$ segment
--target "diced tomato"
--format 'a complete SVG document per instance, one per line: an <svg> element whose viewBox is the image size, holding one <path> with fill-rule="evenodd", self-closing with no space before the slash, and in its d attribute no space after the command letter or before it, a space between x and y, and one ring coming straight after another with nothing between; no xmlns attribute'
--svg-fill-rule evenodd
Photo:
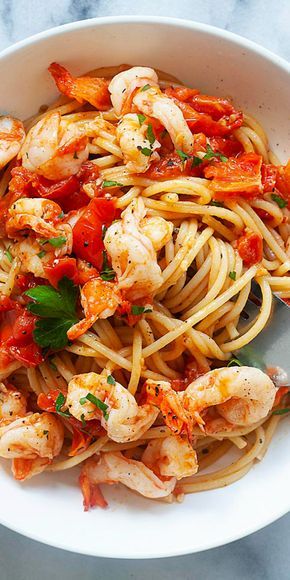
<svg viewBox="0 0 290 580"><path fill-rule="evenodd" d="M132 314L132 306L144 306L152 303L152 298L149 296L147 296L142 298L135 301L133 305L131 301L124 298L121 303L116 310L116 314L121 317L125 319L129 326L134 326L141 318L143 314Z"/></svg>
<svg viewBox="0 0 290 580"><path fill-rule="evenodd" d="M250 266L257 263L261 261L263 257L263 240L261 236L256 233L249 230L245 232L242 236L238 238L237 243L237 247L240 257L243 259L244 263Z"/></svg>
<svg viewBox="0 0 290 580"><path fill-rule="evenodd" d="M13 313L13 318L10 314L2 322L0 335L1 339L1 344L8 354L28 366L35 366L41 363L44 359L40 347L33 341L33 332L35 325L36 317L24 309Z"/></svg>
<svg viewBox="0 0 290 580"><path fill-rule="evenodd" d="M50 412L54 412L56 411L55 407L56 401L59 395L62 391L59 389L54 389L52 390L51 390L47 393L40 393L38 396L37 400L37 404L40 409L44 411Z"/></svg>
<svg viewBox="0 0 290 580"><path fill-rule="evenodd" d="M109 81L103 78L89 77L74 77L69 71L59 64L53 61L48 68L49 71L53 77L59 91L70 98L75 99L82 104L85 100L86 101L92 104L97 110L106 110L111 106L110 95L108 89Z"/></svg>
<svg viewBox="0 0 290 580"><path fill-rule="evenodd" d="M229 138L217 137L210 137L209 139L210 145L213 151L220 153L225 156L229 158L230 157L235 157L239 155L244 152L243 147L240 142L235 139L234 137L230 136Z"/></svg>
<svg viewBox="0 0 290 580"><path fill-rule="evenodd" d="M190 100L192 98L199 94L199 92L197 89L193 89L181 86L182 87L173 87L171 86L166 88L164 92L167 96L175 98L180 101L182 102L186 102Z"/></svg>
<svg viewBox="0 0 290 580"><path fill-rule="evenodd" d="M204 171L205 178L213 178L211 186L215 193L215 199L222 200L236 195L248 198L257 197L262 191L261 173L262 157L254 153L245 153L237 158L229 158L227 162L214 162L206 167Z"/></svg>
<svg viewBox="0 0 290 580"><path fill-rule="evenodd" d="M273 407L275 407L279 405L282 399L285 395L289 393L289 387L285 386L278 388L276 394L274 402Z"/></svg>
<svg viewBox="0 0 290 580"><path fill-rule="evenodd" d="M188 125L192 132L203 132L209 137L220 136L222 137L228 135L241 126L243 121L243 115L241 111L236 111L230 102L226 99L205 95L201 95L195 92L192 96L188 92L188 98L186 98L186 91L180 91L171 87L164 90L167 95L174 99L176 103L182 111Z"/></svg>
<svg viewBox="0 0 290 580"><path fill-rule="evenodd" d="M102 227L110 225L115 218L116 212L114 200L105 198L93 198L76 224L73 229L73 250L77 257L89 262L100 271L102 266L103 258L102 254L104 247L102 236Z"/></svg>
<svg viewBox="0 0 290 580"><path fill-rule="evenodd" d="M40 284L44 284L44 280L41 278L35 277L32 273L29 273L25 274L20 274L16 275L15 281L15 285L20 289L21 293L23 293L27 290L36 286ZM24 296L23 296L23 299L29 298Z"/></svg>
<svg viewBox="0 0 290 580"><path fill-rule="evenodd" d="M190 383L194 381L194 380L208 372L210 370L210 366L205 368L198 365L195 359L190 359L187 363L184 371L182 379L172 379L171 384L172 388L176 391L184 391Z"/></svg>
<svg viewBox="0 0 290 580"><path fill-rule="evenodd" d="M19 303L18 303L7 296L1 295L0 298L0 312L7 312L11 310L15 310L20 308L20 307Z"/></svg>
<svg viewBox="0 0 290 580"><path fill-rule="evenodd" d="M54 259L52 263L44 266L44 271L50 284L56 288L58 288L58 284L61 279L65 276L70 279L76 284L79 282L78 271L75 258L65 257L61 257L63 258Z"/></svg>
<svg viewBox="0 0 290 580"><path fill-rule="evenodd" d="M275 191L275 186L277 177L278 169L277 167L271 164L268 164L262 163L261 169L262 183L264 193L271 192Z"/></svg>
<svg viewBox="0 0 290 580"><path fill-rule="evenodd" d="M173 152L169 153L159 160L160 161L153 162L147 171L144 175L149 178L154 180L167 179L171 179L179 176L184 174L184 163L177 153Z"/></svg>

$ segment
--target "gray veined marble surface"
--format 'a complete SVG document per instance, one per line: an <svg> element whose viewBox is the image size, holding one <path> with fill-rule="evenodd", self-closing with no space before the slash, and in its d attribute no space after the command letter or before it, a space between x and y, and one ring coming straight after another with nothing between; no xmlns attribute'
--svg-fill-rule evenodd
<svg viewBox="0 0 290 580"><path fill-rule="evenodd" d="M50 580L55 578L63 580L125 580L189 580L201 578L205 580L290 580L290 514L267 528L233 544L196 555L163 560L131 561L106 560L76 555L47 547L22 537L0 526L0 580ZM190 19L214 25L235 32L255 41L284 57L290 59L289 27L290 23L290 0L102 0L0 0L0 50L21 39L51 27L73 21L99 16L138 14L171 16Z"/></svg>

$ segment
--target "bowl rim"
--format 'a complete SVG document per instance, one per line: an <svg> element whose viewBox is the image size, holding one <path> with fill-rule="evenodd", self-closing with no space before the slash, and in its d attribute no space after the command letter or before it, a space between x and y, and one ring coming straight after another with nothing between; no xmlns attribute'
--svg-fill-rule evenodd
<svg viewBox="0 0 290 580"><path fill-rule="evenodd" d="M290 75L290 63L284 58L277 55L273 52L257 43L240 35L218 27L192 20L154 15L123 15L119 16L96 17L83 20L79 20L50 28L12 44L0 52L0 61L20 52L27 47L35 45L42 41L51 37L60 36L72 31L95 27L118 24L159 24L179 28L183 28L200 31L211 36L227 40L235 45L246 49L286 72ZM228 544L243 538L261 529L279 519L290 510L290 501L289 505L268 517L260 518L258 523L247 526L242 530L220 540L217 538L215 542L211 541L208 545L191 549L177 549L169 554L166 550L161 551L158 555L150 553L145 554L128 553L116 556L113 551L94 554L89 550L80 549L76 550L75 548L63 543L45 539L37 534L29 532L20 524L16 526L1 518L0 522L3 526L28 538L51 547L85 555L99 557L125 559L147 559L182 556L212 549Z"/></svg>

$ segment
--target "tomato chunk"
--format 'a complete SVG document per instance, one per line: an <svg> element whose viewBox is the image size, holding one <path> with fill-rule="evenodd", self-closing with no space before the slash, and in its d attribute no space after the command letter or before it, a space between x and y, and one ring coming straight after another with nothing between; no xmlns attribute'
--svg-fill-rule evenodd
<svg viewBox="0 0 290 580"><path fill-rule="evenodd" d="M93 198L82 215L73 228L73 250L76 256L90 263L99 270L101 269L103 260L102 254L104 247L102 236L102 227L110 225L115 218L116 212L114 200L105 198Z"/></svg>
<svg viewBox="0 0 290 580"><path fill-rule="evenodd" d="M108 89L109 81L103 78L85 77L74 77L67 69L55 62L52 62L48 69L53 77L59 91L69 97L76 100L81 103L87 101L99 110L106 110L111 106L110 95Z"/></svg>
<svg viewBox="0 0 290 580"><path fill-rule="evenodd" d="M264 193L270 192L275 190L276 181L278 172L278 168L275 166L271 164L265 164L263 163L261 168L262 184Z"/></svg>
<svg viewBox="0 0 290 580"><path fill-rule="evenodd" d="M245 232L242 236L238 238L237 243L237 248L240 256L243 260L245 264L249 266L253 265L261 261L263 257L263 240L261 236L256 233L249 230L250 231Z"/></svg>
<svg viewBox="0 0 290 580"><path fill-rule="evenodd" d="M287 164L285 166L281 166L276 169L278 170L276 182L276 187L283 197L289 204L290 198L290 159Z"/></svg>
<svg viewBox="0 0 290 580"><path fill-rule="evenodd" d="M75 258L63 257L58 259L54 259L52 263L44 266L44 271L51 285L57 288L60 280L65 276L70 279L75 283L73 284L78 284L79 279L78 275L78 271Z"/></svg>
<svg viewBox="0 0 290 580"><path fill-rule="evenodd" d="M215 193L215 198L221 200L238 195L247 198L257 197L263 190L261 176L262 157L254 153L245 153L237 158L229 158L227 162L214 162L206 167L204 171L205 177L209 179L212 178L211 186Z"/></svg>
<svg viewBox="0 0 290 580"><path fill-rule="evenodd" d="M7 365L13 358L28 366L35 366L39 364L44 360L41 349L33 340L33 332L35 325L36 317L20 307L15 312L15 310L3 315L2 322L0 326L1 358L3 363L2 354L7 360Z"/></svg>

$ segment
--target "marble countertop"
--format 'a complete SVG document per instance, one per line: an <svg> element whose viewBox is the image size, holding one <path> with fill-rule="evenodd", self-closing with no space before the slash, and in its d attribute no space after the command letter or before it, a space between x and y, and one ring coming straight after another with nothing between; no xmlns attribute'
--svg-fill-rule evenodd
<svg viewBox="0 0 290 580"><path fill-rule="evenodd" d="M274 580L288 580L290 576L290 514L267 528L233 544L203 553L190 556L162 560L136 561L107 560L76 555L47 547L20 536L0 526L0 580L50 580L55 577L64 580L113 580L144 580L148 578L163 580L189 580L200 577L204 580ZM263 45L281 56L290 59L289 23L290 19L290 0L277 0L273 2L262 0L195 0L147 0L140 2L134 0L48 0L0 0L0 50L21 39L51 27L73 21L99 16L138 14L171 16L190 19L214 25L242 35Z"/></svg>

